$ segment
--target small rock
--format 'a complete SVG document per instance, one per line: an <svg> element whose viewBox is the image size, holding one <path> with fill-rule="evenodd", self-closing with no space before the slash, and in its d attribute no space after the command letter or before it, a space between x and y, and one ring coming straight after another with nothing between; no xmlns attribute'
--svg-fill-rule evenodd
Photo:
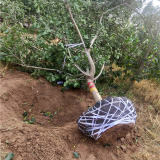
<svg viewBox="0 0 160 160"><path fill-rule="evenodd" d="M86 159L89 160L97 160L97 158L92 154Z"/></svg>
<svg viewBox="0 0 160 160"><path fill-rule="evenodd" d="M28 142L27 141L27 145L30 145L32 143Z"/></svg>
<svg viewBox="0 0 160 160"><path fill-rule="evenodd" d="M11 143L7 140L4 142L7 144Z"/></svg>
<svg viewBox="0 0 160 160"><path fill-rule="evenodd" d="M120 139L122 143L123 142L126 140L123 138Z"/></svg>
<svg viewBox="0 0 160 160"><path fill-rule="evenodd" d="M120 147L125 153L127 151L127 147L125 145L121 145Z"/></svg>
<svg viewBox="0 0 160 160"><path fill-rule="evenodd" d="M129 132L126 136L126 137L128 140L132 137L131 136Z"/></svg>

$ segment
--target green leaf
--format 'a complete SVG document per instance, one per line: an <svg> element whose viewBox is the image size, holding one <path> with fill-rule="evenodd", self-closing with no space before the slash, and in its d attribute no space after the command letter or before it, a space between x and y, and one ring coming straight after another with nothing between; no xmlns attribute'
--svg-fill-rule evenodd
<svg viewBox="0 0 160 160"><path fill-rule="evenodd" d="M8 153L5 157L5 160L12 160L14 158L14 154L12 152Z"/></svg>
<svg viewBox="0 0 160 160"><path fill-rule="evenodd" d="M44 113L44 116L49 116L49 114L48 113Z"/></svg>
<svg viewBox="0 0 160 160"><path fill-rule="evenodd" d="M40 8L38 6L37 13L40 13Z"/></svg>
<svg viewBox="0 0 160 160"><path fill-rule="evenodd" d="M29 124L34 124L34 122L32 121L28 121Z"/></svg>
<svg viewBox="0 0 160 160"><path fill-rule="evenodd" d="M34 117L32 117L31 120L33 122L35 122L36 121Z"/></svg>
<svg viewBox="0 0 160 160"><path fill-rule="evenodd" d="M79 158L79 153L75 152L73 152L74 157Z"/></svg>
<svg viewBox="0 0 160 160"><path fill-rule="evenodd" d="M112 145L110 144L106 144L108 143L104 144L104 147L108 147Z"/></svg>
<svg viewBox="0 0 160 160"><path fill-rule="evenodd" d="M87 39L88 39L88 35L84 35L84 38Z"/></svg>
<svg viewBox="0 0 160 160"><path fill-rule="evenodd" d="M27 111L24 111L23 116L23 117L27 117Z"/></svg>
<svg viewBox="0 0 160 160"><path fill-rule="evenodd" d="M79 85L79 83L77 82L75 83L74 84L74 88L78 87Z"/></svg>
<svg viewBox="0 0 160 160"><path fill-rule="evenodd" d="M50 118L54 118L53 117L52 113L51 115L49 115Z"/></svg>

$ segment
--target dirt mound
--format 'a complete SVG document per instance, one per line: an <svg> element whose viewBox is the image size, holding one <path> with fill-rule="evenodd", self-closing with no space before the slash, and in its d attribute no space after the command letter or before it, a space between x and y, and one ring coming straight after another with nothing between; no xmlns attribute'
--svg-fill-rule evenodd
<svg viewBox="0 0 160 160"><path fill-rule="evenodd" d="M0 77L0 114L1 150L0 157L5 155L9 152L14 152L16 160L68 160L75 159L73 152L79 152L79 159L86 160L103 160L107 159L112 160L127 160L131 159L130 155L134 152L137 145L136 142L134 132L128 135L124 138L119 139L115 142L110 144L99 141L96 141L84 135L79 131L76 121L81 114L88 109L88 106L95 104L91 96L88 92L80 90L74 90L62 91L62 86L53 86L42 78L36 80L29 76L28 74L15 71L8 71L6 74Z"/></svg>

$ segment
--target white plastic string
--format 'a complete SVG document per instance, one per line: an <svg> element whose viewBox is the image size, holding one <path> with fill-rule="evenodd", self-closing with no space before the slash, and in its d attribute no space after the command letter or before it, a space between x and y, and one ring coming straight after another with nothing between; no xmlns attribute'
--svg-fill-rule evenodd
<svg viewBox="0 0 160 160"><path fill-rule="evenodd" d="M82 43L77 43L75 44L68 44L64 45L67 46L69 48L73 48L84 44ZM66 56L65 56L63 64L62 68L63 66L63 70L65 65Z"/></svg>
<svg viewBox="0 0 160 160"><path fill-rule="evenodd" d="M77 122L78 122L79 128L83 133L95 139L96 140L100 138L103 132L116 125L121 124L127 124L131 123L135 124L136 119L137 115L135 110L134 105L130 100L125 97L108 97L103 100L95 104L96 105L88 109L88 111L84 112L82 116L80 116L80 117Z"/></svg>
<svg viewBox="0 0 160 160"><path fill-rule="evenodd" d="M67 44L65 45L69 48L73 48L84 44L82 43L78 43L74 44Z"/></svg>

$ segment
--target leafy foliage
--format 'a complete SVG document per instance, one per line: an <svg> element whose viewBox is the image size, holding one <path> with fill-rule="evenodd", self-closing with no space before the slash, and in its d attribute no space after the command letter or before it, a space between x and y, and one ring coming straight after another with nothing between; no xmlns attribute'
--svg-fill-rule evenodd
<svg viewBox="0 0 160 160"><path fill-rule="evenodd" d="M71 21L67 10L63 1L42 0L4 0L0 5L1 10L0 15L3 19L3 22L0 27L0 32L6 35L1 35L0 44L0 60L10 63L21 65L22 69L31 73L35 76L43 75L48 80L51 82L55 82L59 80L65 81L64 86L83 87L83 83L84 77L80 75L78 70L74 65L75 61L84 71L89 66L87 58L83 51L81 46L70 49L72 56L70 59L65 44L80 43L77 33ZM145 23L136 15L132 16L132 12L130 9L123 6L105 15L101 24L99 22L102 13L115 6L121 3L121 1L105 1L107 2L90 0L84 1L79 0L70 2L73 14L86 44L89 47L91 40L101 27L101 30L97 39L91 50L91 55L95 62L97 74L104 62L107 67L103 72L99 82L104 83L109 82L109 85L113 83L115 77L130 77L132 79L140 80L144 78L150 78L154 77L159 79L160 73L159 37L159 31L157 28L158 24L159 12L150 12L151 14L144 12L143 15L146 19ZM114 71L111 66L114 63L125 70ZM134 20L135 16L137 20L136 23ZM133 17L131 22L129 17ZM149 31L152 31L153 35L151 35ZM128 4L132 5L131 0ZM153 11L154 7L149 9ZM138 0L134 2L140 3ZM46 70L47 67L50 70ZM157 17L153 19L154 16Z"/></svg>

